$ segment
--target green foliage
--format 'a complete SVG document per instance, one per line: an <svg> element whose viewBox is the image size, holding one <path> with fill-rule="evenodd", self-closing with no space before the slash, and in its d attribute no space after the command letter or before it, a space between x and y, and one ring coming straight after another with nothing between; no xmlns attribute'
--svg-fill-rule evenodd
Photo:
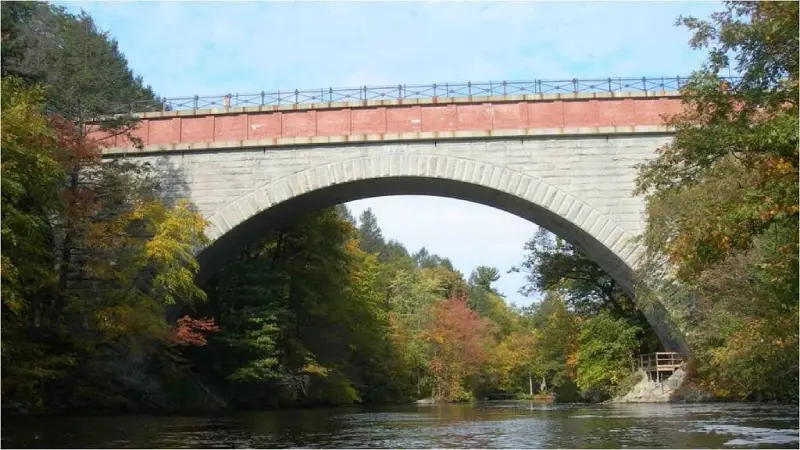
<svg viewBox="0 0 800 450"><path fill-rule="evenodd" d="M62 7L40 2L14 5L3 5L4 19L7 13L11 20L6 26L5 20L3 27L8 29L8 39L14 49L13 53L3 60L4 70L38 81L47 87L46 107L48 111L75 121L82 121L108 114L129 112L127 108L119 108L130 102L140 100L156 100L155 95L150 87L144 87L141 77L136 77L128 67L125 57L119 50L117 42L106 33L99 30L90 16L83 12L77 16L70 14Z"/></svg>
<svg viewBox="0 0 800 450"><path fill-rule="evenodd" d="M363 211L359 218L360 225L358 229L359 233L359 240L361 248L368 253L380 254L383 249L384 249L385 243L381 230L377 223L377 218L371 210L372 209L368 208Z"/></svg>
<svg viewBox="0 0 800 450"><path fill-rule="evenodd" d="M3 349L2 354L4 406L9 404L38 409L164 406L164 395L158 394L156 366L168 372L176 369L175 328L165 321L165 305L204 297L192 280L198 269L191 250L204 242L205 220L184 201L171 208L163 202L152 168L123 161L101 162L99 144L87 136L84 120L94 115L109 112L107 105L154 96L135 79L113 41L98 31L88 16L75 17L54 6L42 3L3 4L3 44L12 51L3 53L2 220ZM114 121L101 125L112 133L126 133L133 122Z"/></svg>
<svg viewBox="0 0 800 450"><path fill-rule="evenodd" d="M617 393L620 387L633 370L633 362L638 346L637 337L638 327L632 326L623 319L616 319L607 312L603 312L597 316L589 319L581 324L579 336L579 349L577 353L577 370L576 383L583 392L599 392L606 395Z"/></svg>
<svg viewBox="0 0 800 450"><path fill-rule="evenodd" d="M667 273L666 262L675 276L673 282L689 293L685 300L671 296L670 301L685 308L684 325L689 329L700 381L719 395L741 398L797 398L798 369L798 259L798 2L727 3L723 11L713 14L710 21L682 17L679 22L694 32L692 46L710 49L710 60L693 76L683 91L683 111L667 120L677 130L674 142L662 149L657 159L641 167L637 191L646 194L648 222L644 238L648 251L648 271ZM722 82L720 76L731 68L743 78L733 83Z"/></svg>
<svg viewBox="0 0 800 450"><path fill-rule="evenodd" d="M304 217L287 229L274 233L244 253L214 277L207 288L210 300L208 307L223 331L210 338L208 347L194 352L193 361L213 382L233 390L233 404L249 407L271 406L278 397L281 404L350 403L357 401L383 401L397 396L399 387L390 383L399 355L393 355L385 299L379 289L380 265L375 256L363 252L355 243L356 230L338 207ZM204 361L215 361L210 368Z"/></svg>
<svg viewBox="0 0 800 450"><path fill-rule="evenodd" d="M568 310L566 304L561 296L555 293L548 292L540 305L533 319L536 326L534 333L535 342L531 370L535 379L540 381L540 390L544 392L549 388L564 386L570 378L570 356L575 352L577 320Z"/></svg>
<svg viewBox="0 0 800 450"><path fill-rule="evenodd" d="M25 88L19 79L6 77L2 81L2 257L3 311L16 315L27 315L30 322L42 311L36 311L42 307L26 303L25 299L51 282L52 255L47 249L52 240L52 232L49 219L58 209L57 182L64 173L56 160L56 140L40 110L43 99L41 88Z"/></svg>
<svg viewBox="0 0 800 450"><path fill-rule="evenodd" d="M619 318L624 318L640 329L638 340L640 344L640 352L645 353L658 350L661 345L654 331L643 314L636 306L630 297L617 282L594 262L584 255L580 249L566 242L544 229L540 227L534 236L525 244L526 258L520 268L512 269L516 271L524 270L529 284L520 291L527 294L534 292L558 292L565 300L569 308L579 316L591 317L603 312L608 312Z"/></svg>
<svg viewBox="0 0 800 450"><path fill-rule="evenodd" d="M599 267L596 263L587 258L579 249L557 237L543 228L539 228L534 236L525 244L526 258L521 267L526 273L529 284L523 288L522 293L553 291L559 291L571 307L579 314L590 315L596 314L603 309L614 308L622 314L634 310L632 304L616 281Z"/></svg>

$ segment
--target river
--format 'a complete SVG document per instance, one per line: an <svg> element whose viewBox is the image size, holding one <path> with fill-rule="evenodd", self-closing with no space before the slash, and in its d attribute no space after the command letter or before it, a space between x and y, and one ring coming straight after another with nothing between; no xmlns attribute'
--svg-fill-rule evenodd
<svg viewBox="0 0 800 450"><path fill-rule="evenodd" d="M3 417L2 448L23 447L136 447L183 448L312 447L344 448L361 447L421 448L437 447L524 448L646 447L675 448L799 448L797 405L787 406L756 404L694 404L546 405L527 402L507 402L499 401L460 405L352 407L245 412L208 416Z"/></svg>

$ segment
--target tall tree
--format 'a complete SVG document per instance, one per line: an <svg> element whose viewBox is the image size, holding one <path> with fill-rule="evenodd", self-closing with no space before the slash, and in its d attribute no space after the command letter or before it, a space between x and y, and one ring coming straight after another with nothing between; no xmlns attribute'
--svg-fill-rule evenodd
<svg viewBox="0 0 800 450"><path fill-rule="evenodd" d="M119 51L118 44L109 34L98 29L92 18L85 12L75 15L66 12L65 8L42 2L14 2L3 6L4 14L4 28L14 52L3 60L5 70L40 82L47 88L46 105L47 111L77 122L112 114L130 112L130 102L142 101L136 109L142 111L160 107L152 89L131 71L123 54Z"/></svg>
<svg viewBox="0 0 800 450"><path fill-rule="evenodd" d="M16 400L25 399L41 406L42 402L40 381L60 375L60 366L69 365L69 358L46 355L45 341L50 330L49 315L55 278L52 268L55 262L52 254L53 236L50 218L59 211L57 184L64 172L56 160L56 140L40 110L43 99L42 89L26 88L20 79L6 76L2 80L2 174L2 221L2 264L0 272L2 279L2 328L3 394Z"/></svg>
<svg viewBox="0 0 800 450"><path fill-rule="evenodd" d="M380 254L384 249L385 241L375 215L370 208L366 208L361 214L359 218L359 233L360 247L365 251L369 253Z"/></svg>
<svg viewBox="0 0 800 450"><path fill-rule="evenodd" d="M3 55L3 74L20 74L29 82L39 82L44 95L39 97L46 119L31 112L35 102L13 81L3 79L12 103L3 105L12 115L3 127L4 246L8 243L9 261L4 258L3 287L22 304L37 306L36 321L4 340L3 367L24 367L27 361L62 361L57 377L47 364L29 374L28 391L15 399L24 404L46 398L36 406L49 407L96 406L103 403L127 407L139 402L152 381L150 369L157 359L174 357L175 329L164 321L164 305L204 297L192 280L198 268L191 250L204 242L205 220L184 201L169 209L161 200L161 192L151 169L122 161L101 162L101 144L88 136L90 118L119 111L117 105L141 99L154 100L153 92L134 77L115 42L97 29L88 14L70 15L63 8L42 2L3 6L3 39L13 51ZM6 263L23 257L14 255L15 244L5 241L12 229L27 215L26 277L37 274L32 267L41 264L42 273L23 290L15 290L14 269ZM92 125L110 133L129 134L136 121L124 116ZM13 124L26 113L29 123ZM20 348L36 349L24 354L13 351ZM50 130L41 130L43 119ZM32 177L24 181L17 174Z"/></svg>
<svg viewBox="0 0 800 450"><path fill-rule="evenodd" d="M424 334L425 338L432 347L432 356L430 362L434 388L434 397L441 400L456 401L468 400L471 395L464 387L464 379L478 373L487 356L486 347L490 323L481 318L467 306L465 297L453 295L449 300L435 304L431 312L433 319Z"/></svg>
<svg viewBox="0 0 800 450"><path fill-rule="evenodd" d="M539 383L539 390L545 392L563 386L571 379L568 360L575 349L577 336L576 318L567 311L565 300L556 293L548 292L543 301L539 304L534 320L535 325L533 359L529 369Z"/></svg>
<svg viewBox="0 0 800 450"><path fill-rule="evenodd" d="M566 300L579 314L588 315L596 314L602 309L613 309L621 314L632 311L634 307L617 282L594 262L586 257L579 249L540 227L524 247L527 252L526 259L518 270L525 270L528 283L520 292L528 295L534 292L557 290L563 294Z"/></svg>
<svg viewBox="0 0 800 450"><path fill-rule="evenodd" d="M596 392L603 396L609 396L617 393L616 389L631 373L634 366L633 361L638 347L637 336L638 328L626 322L623 318L615 318L605 311L597 316L589 319L581 324L578 340L576 385L586 393Z"/></svg>
<svg viewBox="0 0 800 450"><path fill-rule="evenodd" d="M708 21L692 17L680 18L678 22L693 31L692 47L709 49L709 60L690 78L682 91L683 112L670 117L667 123L677 131L673 142L661 149L657 158L641 167L637 191L647 195L647 227L644 235L649 273L661 274L674 273L674 285L687 293L685 325L694 330L690 335L701 379L716 392L741 398L796 398L798 373L798 257L798 2L726 2L723 11L714 13ZM674 287L664 286L674 293L667 298L678 308ZM730 70L741 76L736 80L723 80Z"/></svg>
<svg viewBox="0 0 800 450"><path fill-rule="evenodd" d="M495 267L479 266L471 273L469 281L471 285L481 288L488 292L500 295L492 285L492 284L500 279L499 271Z"/></svg>

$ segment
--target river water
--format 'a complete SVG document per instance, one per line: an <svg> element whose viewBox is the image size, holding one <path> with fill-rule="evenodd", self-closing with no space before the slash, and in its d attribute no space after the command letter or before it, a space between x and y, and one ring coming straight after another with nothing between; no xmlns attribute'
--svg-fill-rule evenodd
<svg viewBox="0 0 800 450"><path fill-rule="evenodd" d="M443 447L478 448L584 448L588 447L731 448L798 448L798 406L746 404L700 404L546 405L527 402L498 402L455 405L366 407L351 407L230 413L214 416L17 417L2 417L2 448L23 447L125 447L192 448L315 447L342 448L365 447L417 448Z"/></svg>

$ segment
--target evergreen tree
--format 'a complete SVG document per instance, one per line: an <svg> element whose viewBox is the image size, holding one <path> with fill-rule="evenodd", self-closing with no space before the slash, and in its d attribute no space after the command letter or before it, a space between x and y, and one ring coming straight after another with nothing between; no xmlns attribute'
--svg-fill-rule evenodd
<svg viewBox="0 0 800 450"><path fill-rule="evenodd" d="M359 218L360 225L358 229L359 235L360 247L368 253L379 255L384 249L385 245L385 241L375 215L369 207L362 212Z"/></svg>

